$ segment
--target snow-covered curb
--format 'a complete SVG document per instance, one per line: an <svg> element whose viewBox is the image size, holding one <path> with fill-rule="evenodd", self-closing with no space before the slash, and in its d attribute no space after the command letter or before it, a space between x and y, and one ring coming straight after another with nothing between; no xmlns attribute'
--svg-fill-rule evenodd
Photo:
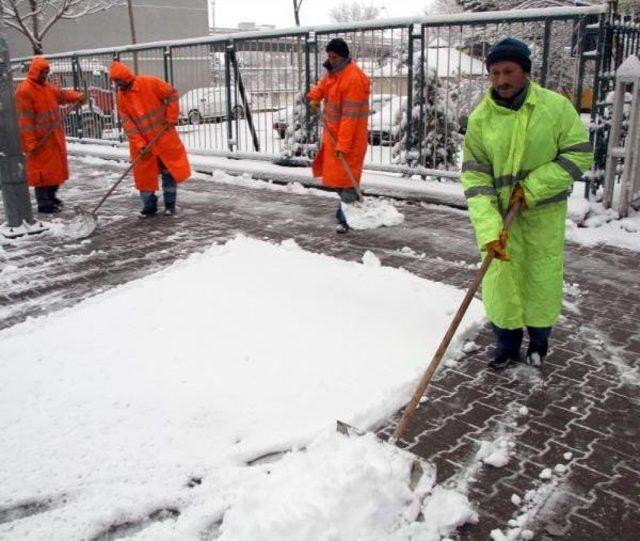
<svg viewBox="0 0 640 541"><path fill-rule="evenodd" d="M363 174L362 186L365 194L385 196L445 205L458 208L466 208L466 202L461 185L457 182L442 182L430 180L420 181L404 178L397 174L366 171ZM309 167L287 167L263 161L256 161L244 159L239 160L222 157L190 153L189 158L193 169L201 172L212 173L217 170L236 176L247 174L254 178L281 183L299 183L304 186L320 188L319 182L313 178ZM115 146L77 143L68 143L69 155L80 156L92 156L112 160L128 160L129 156L127 147L116 143Z"/></svg>

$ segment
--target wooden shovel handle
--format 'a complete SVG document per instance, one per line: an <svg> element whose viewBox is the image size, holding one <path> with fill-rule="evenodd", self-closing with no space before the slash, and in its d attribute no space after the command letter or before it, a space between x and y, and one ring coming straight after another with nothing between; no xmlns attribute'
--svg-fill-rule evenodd
<svg viewBox="0 0 640 541"><path fill-rule="evenodd" d="M353 174L343 155L341 154L339 158L356 193L359 201L363 201L363 194L357 183ZM337 147L337 143L336 139L327 125L326 122L324 113L322 113L321 116L324 130L326 131L335 149Z"/></svg>
<svg viewBox="0 0 640 541"><path fill-rule="evenodd" d="M411 399L405 408L404 412L389 441L395 442L401 438L413 417L419 402L446 352L454 335L483 279L494 257L493 253L489 251L482 264L478 270L444 336L431 361L428 365ZM520 209L521 204L518 200L509 210L504 222L505 229L507 229Z"/></svg>

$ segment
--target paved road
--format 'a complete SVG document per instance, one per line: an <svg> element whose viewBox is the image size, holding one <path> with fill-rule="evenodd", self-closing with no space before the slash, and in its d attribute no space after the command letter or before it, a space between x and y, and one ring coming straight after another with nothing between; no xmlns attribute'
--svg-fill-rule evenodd
<svg viewBox="0 0 640 541"><path fill-rule="evenodd" d="M570 244L567 249L565 312L553 335L553 347L543 376L524 366L496 373L485 368L493 349L489 328L483 328L474 340L478 347L450 367L445 367L431 386L402 445L437 464L439 482L464 487L481 515L480 524L465 526L458 534L459 539L487 539L492 528L507 528L508 520L519 520L540 539L601 540L636 540L640 521L640 421L638 416L640 373L637 362L640 355L640 257L635 253L607 247L586 248ZM278 241L293 237L305 249L357 261L367 249L373 251L385 265L401 267L426 278L462 287L469 283L477 257L466 212L424 204L398 203L406 218L402 226L340 235L334 234L333 200L307 193L265 190L192 179L180 189L180 215L143 220L136 217L139 202L129 180L105 205L98 234L82 242L48 234L12 242L0 241L0 328L67 306L112 287L146 275L217 242L224 242L239 233ZM123 168L117 163L99 164L73 159L74 177L60 192L69 200L89 208ZM474 457L482 441L491 441L501 439L513 455L504 467L481 466ZM538 477L542 471L560 465L548 480ZM380 432L384 437L393 430L394 418ZM400 253L405 245L424 257ZM73 217L70 208L59 219Z"/></svg>

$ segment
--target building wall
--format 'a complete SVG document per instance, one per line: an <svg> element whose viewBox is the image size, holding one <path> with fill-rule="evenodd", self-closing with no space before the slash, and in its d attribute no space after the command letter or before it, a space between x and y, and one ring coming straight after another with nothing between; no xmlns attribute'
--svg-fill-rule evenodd
<svg viewBox="0 0 640 541"><path fill-rule="evenodd" d="M208 36L208 21L207 0L132 0L137 41L140 43L152 41ZM127 6L118 6L107 11L73 20L58 21L44 38L44 54L123 45L130 44L131 40ZM7 37L11 57L31 56L33 50L28 39L16 31L7 28Z"/></svg>

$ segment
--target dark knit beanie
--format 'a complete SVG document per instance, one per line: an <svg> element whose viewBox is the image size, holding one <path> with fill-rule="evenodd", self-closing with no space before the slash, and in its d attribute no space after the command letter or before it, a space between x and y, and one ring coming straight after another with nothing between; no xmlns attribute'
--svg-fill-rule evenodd
<svg viewBox="0 0 640 541"><path fill-rule="evenodd" d="M532 64L531 59L531 52L528 46L520 40L513 38L504 38L490 47L485 61L488 71L492 63L503 61L510 61L518 63L526 73L530 73Z"/></svg>
<svg viewBox="0 0 640 541"><path fill-rule="evenodd" d="M330 40L326 47L326 52L333 52L344 58L349 57L349 49L347 43L343 39L339 38L335 38Z"/></svg>

